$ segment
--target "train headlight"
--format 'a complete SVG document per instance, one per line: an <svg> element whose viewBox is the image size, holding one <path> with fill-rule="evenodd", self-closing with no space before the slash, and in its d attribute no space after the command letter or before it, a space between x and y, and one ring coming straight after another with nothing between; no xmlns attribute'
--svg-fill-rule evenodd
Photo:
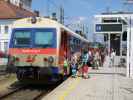
<svg viewBox="0 0 133 100"><path fill-rule="evenodd" d="M46 62L49 60L46 58L44 58L43 61Z"/></svg>
<svg viewBox="0 0 133 100"><path fill-rule="evenodd" d="M18 62L21 60L18 58L18 57L14 60Z"/></svg>
<svg viewBox="0 0 133 100"><path fill-rule="evenodd" d="M53 63L54 61L54 59L51 55L48 59L49 64L50 63Z"/></svg>

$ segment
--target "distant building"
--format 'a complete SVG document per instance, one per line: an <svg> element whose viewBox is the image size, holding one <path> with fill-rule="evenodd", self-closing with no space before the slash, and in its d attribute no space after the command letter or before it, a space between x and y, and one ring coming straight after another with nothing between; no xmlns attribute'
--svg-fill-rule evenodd
<svg viewBox="0 0 133 100"><path fill-rule="evenodd" d="M9 2L15 5L20 7L20 6L26 9L30 9L31 7L32 0L3 0Z"/></svg>
<svg viewBox="0 0 133 100"><path fill-rule="evenodd" d="M102 13L101 15L95 15L95 33L97 34L101 34L105 37L103 38L105 43L105 44L108 49L109 53L112 49L116 51L116 55L119 56L126 56L126 54L125 54L127 45L125 45L127 40L127 24L128 26L127 18L132 14L133 14L132 12L110 12L106 13Z"/></svg>
<svg viewBox="0 0 133 100"><path fill-rule="evenodd" d="M132 77L133 79L133 62L132 64L133 56L133 24L132 25L133 17L133 12L106 12L108 13L103 13L99 15L95 15L95 26L94 30L96 34L102 34L104 37L104 42L109 54L113 51L112 50L116 52L116 54L114 64L121 67L124 66L125 66L127 71L126 71L125 75L126 73L128 77Z"/></svg>
<svg viewBox="0 0 133 100"><path fill-rule="evenodd" d="M4 0L0 0L0 51L6 52L8 49L8 44L10 39L11 29L12 31L12 26L13 22L17 20L18 19L19 19L32 16L36 16L36 14L25 9L12 4L12 3L7 2ZM11 1L15 1L15 0L11 0ZM18 0L16 0L16 1L20 1ZM20 0L21 1L23 0Z"/></svg>

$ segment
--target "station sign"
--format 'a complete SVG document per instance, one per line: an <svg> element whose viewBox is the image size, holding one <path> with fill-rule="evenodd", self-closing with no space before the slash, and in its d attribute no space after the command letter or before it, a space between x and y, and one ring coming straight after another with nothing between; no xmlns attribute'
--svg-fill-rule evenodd
<svg viewBox="0 0 133 100"><path fill-rule="evenodd" d="M95 33L119 33L123 32L122 24L116 23L108 23L104 24L106 23L103 23L99 24L95 24Z"/></svg>

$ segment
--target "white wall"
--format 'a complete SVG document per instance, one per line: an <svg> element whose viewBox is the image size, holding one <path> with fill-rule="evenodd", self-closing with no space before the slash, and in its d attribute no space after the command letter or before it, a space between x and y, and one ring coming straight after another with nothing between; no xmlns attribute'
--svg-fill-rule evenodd
<svg viewBox="0 0 133 100"><path fill-rule="evenodd" d="M4 52L6 51L5 46L6 41L9 45L9 42L11 34L12 28L12 23L16 20L12 20L8 19L10 20L0 20L0 24L1 28L0 26L1 30L0 35L0 50ZM5 33L5 26L8 26L8 33ZM8 49L8 48L7 47L7 49Z"/></svg>
<svg viewBox="0 0 133 100"><path fill-rule="evenodd" d="M31 7L32 0L10 0L11 3L15 5L19 6L20 3L22 3L24 8L28 9L32 8Z"/></svg>
<svg viewBox="0 0 133 100"><path fill-rule="evenodd" d="M133 78L133 15L130 17L129 16L129 23L130 21L130 19L131 17L132 21L131 27L130 28L130 23L129 24L127 31L127 77L129 77Z"/></svg>
<svg viewBox="0 0 133 100"><path fill-rule="evenodd" d="M19 6L20 0L10 0L10 2L18 6Z"/></svg>

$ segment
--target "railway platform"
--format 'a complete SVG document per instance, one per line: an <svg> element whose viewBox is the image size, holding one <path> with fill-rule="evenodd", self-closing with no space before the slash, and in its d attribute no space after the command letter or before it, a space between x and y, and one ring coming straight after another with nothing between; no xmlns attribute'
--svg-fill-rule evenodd
<svg viewBox="0 0 133 100"><path fill-rule="evenodd" d="M116 67L100 67L99 70L96 70L90 69L90 74L89 72L90 78L88 79L84 79L80 77L74 78L69 78L65 81L59 86L50 93L43 98L42 100L132 100L133 96L133 79L130 79L125 76L126 70L127 69L122 67L118 67L114 66Z"/></svg>

